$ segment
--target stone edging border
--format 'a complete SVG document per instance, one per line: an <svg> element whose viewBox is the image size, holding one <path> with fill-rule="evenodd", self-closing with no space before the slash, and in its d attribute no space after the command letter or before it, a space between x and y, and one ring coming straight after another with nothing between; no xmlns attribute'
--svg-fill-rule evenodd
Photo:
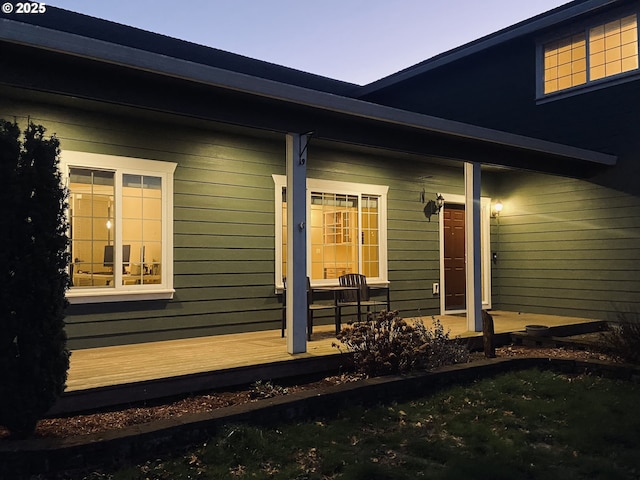
<svg viewBox="0 0 640 480"><path fill-rule="evenodd" d="M606 377L640 382L640 367L603 362L529 357L486 360L474 363L443 367L433 371L410 375L378 377L311 391L300 392L240 405L221 408L211 412L184 415L173 419L165 419L108 432L65 438L41 438L13 441L0 441L0 478L27 478L35 474L113 466L150 456L158 456L165 452L201 442L225 425L237 423L251 423L262 424L335 414L337 410L345 406L361 405L368 406L384 402L406 400L455 383L463 383L505 372L534 368L549 369L564 373L592 372Z"/></svg>

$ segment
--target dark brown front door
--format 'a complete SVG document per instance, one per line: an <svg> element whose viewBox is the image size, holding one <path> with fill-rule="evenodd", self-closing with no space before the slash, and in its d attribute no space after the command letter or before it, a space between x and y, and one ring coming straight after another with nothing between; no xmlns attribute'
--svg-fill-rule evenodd
<svg viewBox="0 0 640 480"><path fill-rule="evenodd" d="M466 302L465 247L465 209L464 205L452 204L446 204L444 208L444 284L445 306L445 310L462 310L466 308Z"/></svg>

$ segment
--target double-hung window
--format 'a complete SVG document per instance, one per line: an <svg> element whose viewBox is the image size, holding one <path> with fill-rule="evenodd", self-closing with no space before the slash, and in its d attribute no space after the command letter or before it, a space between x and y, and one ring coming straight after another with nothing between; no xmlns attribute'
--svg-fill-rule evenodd
<svg viewBox="0 0 640 480"><path fill-rule="evenodd" d="M366 275L368 283L383 283L387 281L386 221L387 217L386 207L388 187L384 186L332 181L326 181L308 178L307 183L307 271L313 284L336 284L339 276L349 273L360 273ZM276 287L282 288L282 279L286 274L287 246L287 222L286 177L274 175L276 193Z"/></svg>
<svg viewBox="0 0 640 480"><path fill-rule="evenodd" d="M595 82L598 83L638 71L638 39L637 14L633 13L603 22L596 22L561 38L542 44L542 71L541 94L546 95L582 86L589 86Z"/></svg>
<svg viewBox="0 0 640 480"><path fill-rule="evenodd" d="M80 303L171 298L173 294L172 244L173 178L176 163L67 151L61 154L61 167L69 193L68 221L70 226L71 252L70 276L72 284L67 296L71 303Z"/></svg>

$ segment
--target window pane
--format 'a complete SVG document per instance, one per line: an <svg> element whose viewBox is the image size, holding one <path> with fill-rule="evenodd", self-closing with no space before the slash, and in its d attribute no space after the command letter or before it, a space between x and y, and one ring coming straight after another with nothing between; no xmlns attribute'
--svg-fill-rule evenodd
<svg viewBox="0 0 640 480"><path fill-rule="evenodd" d="M594 27L590 29L589 36L590 42L594 42L599 41L604 39L605 34L604 25L599 25L601 26Z"/></svg>
<svg viewBox="0 0 640 480"><path fill-rule="evenodd" d="M544 46L544 68L545 72L544 81L544 92L548 93L585 83L585 75L580 74L586 70L586 42L584 34L578 34L561 40L556 42L552 42Z"/></svg>
<svg viewBox="0 0 640 480"><path fill-rule="evenodd" d="M622 45L624 45L632 43L636 43L637 39L637 30L638 29L634 28L622 32L621 37L621 41Z"/></svg>
<svg viewBox="0 0 640 480"><path fill-rule="evenodd" d="M575 84L579 84L586 83L587 79L587 75L585 71L573 74L573 83Z"/></svg>
<svg viewBox="0 0 640 480"><path fill-rule="evenodd" d="M358 273L359 269L358 212L359 197L354 195L312 192L311 199L311 249L312 279L331 279L336 278L346 273Z"/></svg>
<svg viewBox="0 0 640 480"><path fill-rule="evenodd" d="M556 67L552 67L545 70L545 81L547 82L551 82L557 80L558 76L558 68Z"/></svg>
<svg viewBox="0 0 640 480"><path fill-rule="evenodd" d="M615 60L617 61L608 62L606 63L605 68L606 76L610 76L618 74L622 72L622 65L620 60Z"/></svg>
<svg viewBox="0 0 640 480"><path fill-rule="evenodd" d="M636 14L615 20L588 29L588 37L584 34L578 34L556 41L547 43L543 47L544 56L543 61L544 76L543 81L545 94L569 88L592 81L634 70L638 68L638 42L637 19ZM587 40L589 53L587 60L586 49Z"/></svg>
<svg viewBox="0 0 640 480"><path fill-rule="evenodd" d="M560 52L560 50L557 56L558 62L558 64L560 67L564 65L570 64L572 55L570 51L566 51Z"/></svg>
<svg viewBox="0 0 640 480"><path fill-rule="evenodd" d="M123 259L123 285L154 284L160 283L160 275L162 264L162 201L161 178L150 176L123 174L122 199L123 204L122 215L122 237L123 245L129 246L129 258Z"/></svg>
<svg viewBox="0 0 640 480"><path fill-rule="evenodd" d="M545 84L544 93L550 93L558 90L558 84L557 80L553 79L555 80L545 81Z"/></svg>
<svg viewBox="0 0 640 480"><path fill-rule="evenodd" d="M572 73L574 74L579 73L586 72L586 59L583 58L573 63L572 68Z"/></svg>
<svg viewBox="0 0 640 480"><path fill-rule="evenodd" d="M609 36L614 35L620 32L621 25L621 21L619 20L615 20L613 21L608 23L604 25L604 30L605 36Z"/></svg>
<svg viewBox="0 0 640 480"><path fill-rule="evenodd" d="M585 59L586 57L586 46L584 41L580 41L582 42L577 43L575 47L572 51L572 61L580 61Z"/></svg>
<svg viewBox="0 0 640 480"><path fill-rule="evenodd" d="M590 62L592 69L601 66L605 64L605 54L606 53L602 52L600 53L594 54L590 56Z"/></svg>
<svg viewBox="0 0 640 480"><path fill-rule="evenodd" d="M143 217L146 219L161 220L162 216L162 201L158 192L157 197L153 195L153 198L145 197L142 202ZM154 192L150 192L153 194Z"/></svg>
<svg viewBox="0 0 640 480"><path fill-rule="evenodd" d="M602 66L592 67L590 73L590 80L596 80L605 77L605 69L604 65L600 65Z"/></svg>
<svg viewBox="0 0 640 480"><path fill-rule="evenodd" d="M283 277L286 277L287 267L287 213L286 192L286 188L283 188L282 191L282 271Z"/></svg>
<svg viewBox="0 0 640 480"><path fill-rule="evenodd" d="M605 43L604 38L602 38L595 40L592 38L590 42L590 51L591 55L604 52L605 48Z"/></svg>
<svg viewBox="0 0 640 480"><path fill-rule="evenodd" d="M570 76L567 76L563 77L559 77L558 80L558 87L560 90L569 88L573 86L572 81L572 77Z"/></svg>
<svg viewBox="0 0 640 480"><path fill-rule="evenodd" d="M362 222L362 238L363 250L362 254L363 262L363 274L369 277L379 277L379 225L378 206L379 204L378 197L374 196L363 195L361 212Z"/></svg>
<svg viewBox="0 0 640 480"><path fill-rule="evenodd" d="M616 33L611 35L607 35L605 38L605 50L609 50L613 48L617 48L620 47L621 43L620 33L618 32Z"/></svg>
<svg viewBox="0 0 640 480"><path fill-rule="evenodd" d="M590 30L590 59L590 80L594 80L615 75L638 68L637 35L637 20L635 14L622 19L616 20Z"/></svg>
<svg viewBox="0 0 640 480"><path fill-rule="evenodd" d="M69 183L70 197L69 201L71 248L72 261L70 271L74 287L114 287L114 270L113 247L115 236L115 191L114 172L103 171L80 168L71 168L69 174Z"/></svg>
<svg viewBox="0 0 640 480"><path fill-rule="evenodd" d="M626 17L625 17L620 20L621 25L621 29L622 31L626 31L630 29L636 29L637 27L636 15L630 15Z"/></svg>
<svg viewBox="0 0 640 480"><path fill-rule="evenodd" d="M632 58L637 58L638 50L637 42L633 44L622 45L622 57L623 59Z"/></svg>
<svg viewBox="0 0 640 480"><path fill-rule="evenodd" d="M569 64L564 64L558 67L558 77L565 77L571 75L572 71L572 66L569 62Z"/></svg>
<svg viewBox="0 0 640 480"><path fill-rule="evenodd" d="M386 277L386 257L382 249L387 245L380 245L385 236L386 212L382 208L385 202L388 187L312 179L308 179L306 200L307 208L307 276L317 285L337 284L339 276L346 273L361 273L372 278L373 283ZM277 218L275 235L278 243L275 253L276 287L281 285L280 275L286 276L287 258L287 221L286 176L274 176L276 187L276 215L283 215ZM373 192L368 194L361 191Z"/></svg>
<svg viewBox="0 0 640 480"><path fill-rule="evenodd" d="M622 72L636 69L638 68L638 59L637 54L636 56L628 58L623 59L622 62Z"/></svg>
<svg viewBox="0 0 640 480"><path fill-rule="evenodd" d="M614 49L610 49L605 52L605 63L607 64L620 60L621 56L621 50L620 48L616 48Z"/></svg>

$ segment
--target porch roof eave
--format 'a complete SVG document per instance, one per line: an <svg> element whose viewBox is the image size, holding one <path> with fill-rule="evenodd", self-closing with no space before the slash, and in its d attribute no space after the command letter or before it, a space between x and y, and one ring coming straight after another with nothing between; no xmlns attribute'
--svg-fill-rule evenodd
<svg viewBox="0 0 640 480"><path fill-rule="evenodd" d="M447 140L446 144L451 148L452 142L463 142L467 148L449 150L448 158L460 161L474 161L473 147L488 149L481 162L487 163L492 151L502 154L521 152L535 159L566 161L572 165L611 166L617 164L616 156L533 138L485 128L412 112L324 92L278 82L113 43L6 19L0 19L0 41L21 45L141 71L179 80L187 81L249 97L261 101L327 116L337 116L343 121L353 123L363 122L394 131L400 130L415 135L426 134ZM279 122L276 128L285 131L296 131L298 126L293 116L290 122ZM328 133L324 136L327 140L350 141ZM367 139L361 137L353 142L367 144ZM266 125L248 125L264 129ZM496 160L497 164L513 166ZM372 146L385 146L380 144L368 143ZM443 156L442 151L435 154ZM390 142L388 148L394 148Z"/></svg>

